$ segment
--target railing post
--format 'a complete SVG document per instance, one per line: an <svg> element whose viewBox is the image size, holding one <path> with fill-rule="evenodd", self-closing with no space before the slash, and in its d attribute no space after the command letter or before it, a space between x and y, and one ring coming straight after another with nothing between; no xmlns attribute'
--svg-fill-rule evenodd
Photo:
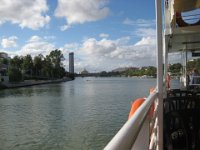
<svg viewBox="0 0 200 150"><path fill-rule="evenodd" d="M158 142L158 150L163 150L163 48L162 43L163 39L162 32L162 1L160 0L155 0L156 6L156 24L157 46L157 78L158 96L158 134L157 138Z"/></svg>

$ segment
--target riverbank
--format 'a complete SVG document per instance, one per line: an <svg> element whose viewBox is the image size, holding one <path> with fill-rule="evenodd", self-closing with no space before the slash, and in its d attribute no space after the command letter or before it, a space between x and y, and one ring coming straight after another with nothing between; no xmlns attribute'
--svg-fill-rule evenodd
<svg viewBox="0 0 200 150"><path fill-rule="evenodd" d="M38 85L45 84L58 83L70 81L73 79L70 78L62 78L64 79L49 80L26 80L22 82L14 82L16 83L12 82L8 82L0 83L0 88L2 89L11 88L15 88L24 87Z"/></svg>

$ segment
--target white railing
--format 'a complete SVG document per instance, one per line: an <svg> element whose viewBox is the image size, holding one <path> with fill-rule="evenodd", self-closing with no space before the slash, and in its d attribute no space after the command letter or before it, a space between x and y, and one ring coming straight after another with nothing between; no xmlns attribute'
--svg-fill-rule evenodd
<svg viewBox="0 0 200 150"><path fill-rule="evenodd" d="M153 116L149 117L148 113L153 103L155 104L158 97L158 92L156 92L156 91L149 95L149 96L144 102L137 110L134 114L124 125L113 138L104 149L105 150L128 150L133 149L137 150L141 149L142 150L152 149L157 146L155 146L157 140L155 140L157 136L156 129L154 129L154 127L156 128L155 124L157 124L157 105L155 105L154 114Z"/></svg>

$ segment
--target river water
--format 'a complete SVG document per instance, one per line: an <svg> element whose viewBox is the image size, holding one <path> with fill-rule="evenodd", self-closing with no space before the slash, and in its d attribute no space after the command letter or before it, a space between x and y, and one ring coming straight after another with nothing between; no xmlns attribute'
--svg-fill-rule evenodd
<svg viewBox="0 0 200 150"><path fill-rule="evenodd" d="M0 150L99 150L103 148L113 136L121 127L127 119L128 114L130 109L130 105L133 100L139 97L143 97L148 96L149 90L150 88L155 86L157 80L153 79L125 78L78 78L73 81L57 84L53 84L36 86L23 88L3 90L0 91Z"/></svg>

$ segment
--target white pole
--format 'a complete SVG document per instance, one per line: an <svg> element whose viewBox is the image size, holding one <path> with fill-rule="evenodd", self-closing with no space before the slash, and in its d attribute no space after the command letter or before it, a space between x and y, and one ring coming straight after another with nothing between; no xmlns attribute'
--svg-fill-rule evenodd
<svg viewBox="0 0 200 150"><path fill-rule="evenodd" d="M159 99L158 104L158 138L157 136L158 144L158 148L159 150L163 150L163 49L162 42L163 38L162 33L162 1L160 0L155 0L156 6L156 17L157 41L157 80L158 94L159 92L158 99Z"/></svg>
<svg viewBox="0 0 200 150"><path fill-rule="evenodd" d="M163 44L163 48L164 56L163 60L165 65L164 68L164 76L163 74L164 80L163 78L164 83L163 84L165 88L163 90L163 97L166 98L167 96L166 82L166 78L169 70L168 58L169 46L168 45L169 37L165 35L164 37Z"/></svg>

